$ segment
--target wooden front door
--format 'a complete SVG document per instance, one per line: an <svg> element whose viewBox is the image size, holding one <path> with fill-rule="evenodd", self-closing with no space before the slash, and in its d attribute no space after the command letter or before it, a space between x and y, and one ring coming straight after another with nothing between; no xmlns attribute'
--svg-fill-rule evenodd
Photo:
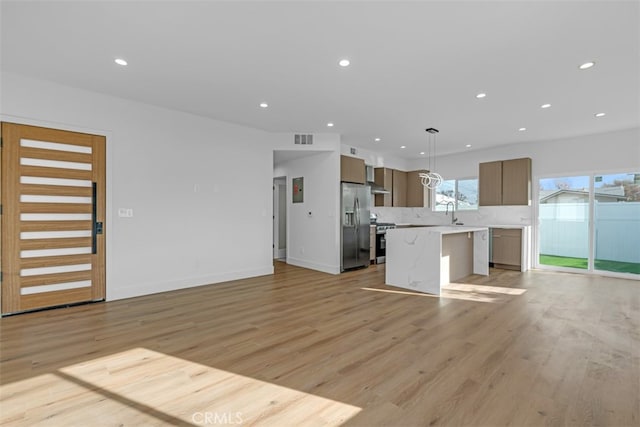
<svg viewBox="0 0 640 427"><path fill-rule="evenodd" d="M2 205L0 262L2 270L1 295L2 314L7 314L81 302L105 300L105 238L104 234L105 202L105 137L87 134L2 122L1 173L1 201Z"/></svg>

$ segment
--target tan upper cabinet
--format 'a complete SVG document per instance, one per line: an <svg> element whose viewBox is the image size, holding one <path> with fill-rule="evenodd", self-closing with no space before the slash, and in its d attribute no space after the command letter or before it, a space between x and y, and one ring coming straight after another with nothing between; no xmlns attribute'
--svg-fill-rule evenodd
<svg viewBox="0 0 640 427"><path fill-rule="evenodd" d="M520 158L511 160L503 161L502 170L502 205L529 205L531 198L531 158Z"/></svg>
<svg viewBox="0 0 640 427"><path fill-rule="evenodd" d="M509 160L480 163L479 168L479 206L485 206L512 205L529 205L531 197L531 158L522 158Z"/></svg>
<svg viewBox="0 0 640 427"><path fill-rule="evenodd" d="M392 207L392 201L393 181L393 170L388 168L375 168L374 173L374 182L378 185L382 186L386 190L390 192L387 194L375 194L374 201L374 205L377 206Z"/></svg>
<svg viewBox="0 0 640 427"><path fill-rule="evenodd" d="M411 171L407 172L407 192L406 207L430 207L430 194L427 188L423 186L419 174L427 171L422 170L415 171Z"/></svg>
<svg viewBox="0 0 640 427"><path fill-rule="evenodd" d="M491 206L502 205L502 161L493 161L495 162L479 163L479 206Z"/></svg>
<svg viewBox="0 0 640 427"><path fill-rule="evenodd" d="M346 156L341 156L341 182L347 182L365 184L366 182L366 176L365 161L362 159Z"/></svg>
<svg viewBox="0 0 640 427"><path fill-rule="evenodd" d="M392 202L392 206L397 207L407 207L407 172L397 170L393 170L393 179Z"/></svg>
<svg viewBox="0 0 640 427"><path fill-rule="evenodd" d="M426 171L419 170L407 172L388 168L375 168L375 183L384 187L390 194L375 194L375 206L394 207L429 207L430 203L428 190L421 184L419 174Z"/></svg>

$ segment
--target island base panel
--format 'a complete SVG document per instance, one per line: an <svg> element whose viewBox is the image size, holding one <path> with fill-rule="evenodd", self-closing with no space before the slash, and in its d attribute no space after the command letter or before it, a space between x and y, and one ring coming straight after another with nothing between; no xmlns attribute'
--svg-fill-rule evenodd
<svg viewBox="0 0 640 427"><path fill-rule="evenodd" d="M442 249L441 264L443 276L447 275L448 271L448 277L442 277L441 285L445 285L449 283L466 277L474 273L473 268L474 250L474 233L468 233L448 234L442 235Z"/></svg>

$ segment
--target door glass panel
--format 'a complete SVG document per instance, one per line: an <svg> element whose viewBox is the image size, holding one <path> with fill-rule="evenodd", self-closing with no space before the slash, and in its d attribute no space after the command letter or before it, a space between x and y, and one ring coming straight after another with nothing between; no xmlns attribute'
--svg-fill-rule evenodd
<svg viewBox="0 0 640 427"><path fill-rule="evenodd" d="M594 266L595 270L640 274L640 173L623 173L621 174L598 175L594 177L594 243L595 247Z"/></svg>
<svg viewBox="0 0 640 427"><path fill-rule="evenodd" d="M544 265L584 269L588 269L589 245L589 176L571 176L556 178L545 178L539 180L539 218L540 222L539 231L539 264Z"/></svg>

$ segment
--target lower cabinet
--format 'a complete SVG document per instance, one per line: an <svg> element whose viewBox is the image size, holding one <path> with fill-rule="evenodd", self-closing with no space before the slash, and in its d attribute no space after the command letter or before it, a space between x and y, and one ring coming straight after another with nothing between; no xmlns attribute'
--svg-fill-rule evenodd
<svg viewBox="0 0 640 427"><path fill-rule="evenodd" d="M492 228L492 252L491 261L496 268L511 269L521 271L522 247L522 229Z"/></svg>
<svg viewBox="0 0 640 427"><path fill-rule="evenodd" d="M376 226L371 224L370 229L370 261L372 264L375 260L376 256L375 251L376 253Z"/></svg>

